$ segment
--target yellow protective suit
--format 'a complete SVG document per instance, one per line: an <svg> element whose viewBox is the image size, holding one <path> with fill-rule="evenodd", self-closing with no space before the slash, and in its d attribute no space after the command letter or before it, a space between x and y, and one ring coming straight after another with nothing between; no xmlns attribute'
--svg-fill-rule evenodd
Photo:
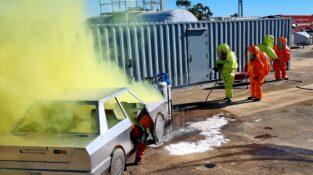
<svg viewBox="0 0 313 175"><path fill-rule="evenodd" d="M275 39L273 35L266 35L263 40L263 43L258 45L257 47L263 52L267 55L270 60L268 61L273 60L277 60L278 58L273 48L274 46L274 39Z"/></svg>
<svg viewBox="0 0 313 175"><path fill-rule="evenodd" d="M218 58L216 62L217 67L221 67L220 68L221 77L224 83L226 94L226 98L228 99L232 99L233 95L233 84L236 70L238 67L237 58L234 53L234 52L231 51L229 45L225 43L218 46L217 50L218 56ZM224 55L224 57L222 53L226 53Z"/></svg>

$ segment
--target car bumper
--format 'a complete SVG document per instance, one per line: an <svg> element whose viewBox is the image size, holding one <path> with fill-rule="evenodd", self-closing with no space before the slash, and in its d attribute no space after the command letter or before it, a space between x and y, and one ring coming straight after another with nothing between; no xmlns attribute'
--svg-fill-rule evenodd
<svg viewBox="0 0 313 175"><path fill-rule="evenodd" d="M0 175L93 175L89 172L84 172L66 171L45 171L39 170L41 171L33 170L28 170L10 169L1 169L0 171Z"/></svg>

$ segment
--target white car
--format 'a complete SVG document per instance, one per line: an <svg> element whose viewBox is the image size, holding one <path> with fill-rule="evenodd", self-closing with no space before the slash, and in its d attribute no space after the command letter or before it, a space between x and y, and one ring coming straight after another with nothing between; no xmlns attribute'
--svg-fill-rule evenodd
<svg viewBox="0 0 313 175"><path fill-rule="evenodd" d="M99 175L108 173L113 174L122 174L125 168L125 164L127 157L134 151L134 146L130 139L130 132L139 110L146 106L154 121L155 133L158 139L162 139L164 130L164 124L171 118L169 109L165 100L152 104L146 104L127 88L120 89L102 89L69 91L56 100L45 102L38 102L31 106L19 122L15 126L10 133L0 136L0 174L7 175L13 174L30 175L86 175Z"/></svg>

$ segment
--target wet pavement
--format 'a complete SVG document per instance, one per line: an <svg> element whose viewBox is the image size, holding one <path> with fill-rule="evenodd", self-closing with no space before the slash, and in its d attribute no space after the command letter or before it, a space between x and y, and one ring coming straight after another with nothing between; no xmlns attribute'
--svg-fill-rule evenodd
<svg viewBox="0 0 313 175"><path fill-rule="evenodd" d="M273 82L273 73L265 79L269 82L264 85L264 99L260 102L252 102L245 99L249 94L244 84L236 87L234 102L229 105L220 100L224 97L224 91L222 88L214 89L208 100L210 102L205 102L205 98L213 84L200 85L186 88L177 89L173 91L174 113L174 121L173 128L177 131L191 123L202 121L217 114L221 113L231 121L222 128L222 133L231 141L223 145L208 151L180 156L171 155L163 148L167 145L183 141L195 142L204 138L197 132L175 134L176 137L164 146L157 148L149 148L146 153L144 164L139 166L127 166L127 170L125 174L157 174L180 175L191 174L200 175L204 174L227 175L313 175L313 91L305 90L295 87L299 85L309 88L313 88L313 78L312 74L313 66L313 45L308 47L295 49L292 50L292 70L288 73L291 81ZM128 163L132 162L134 158L130 156Z"/></svg>

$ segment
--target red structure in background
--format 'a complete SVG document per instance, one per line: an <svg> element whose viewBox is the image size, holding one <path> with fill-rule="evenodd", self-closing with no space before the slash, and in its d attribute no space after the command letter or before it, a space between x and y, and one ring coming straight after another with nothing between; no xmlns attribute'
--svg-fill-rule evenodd
<svg viewBox="0 0 313 175"><path fill-rule="evenodd" d="M286 18L291 18L292 20L292 24L294 24L299 28L302 30L313 30L313 15L277 15L277 17Z"/></svg>

